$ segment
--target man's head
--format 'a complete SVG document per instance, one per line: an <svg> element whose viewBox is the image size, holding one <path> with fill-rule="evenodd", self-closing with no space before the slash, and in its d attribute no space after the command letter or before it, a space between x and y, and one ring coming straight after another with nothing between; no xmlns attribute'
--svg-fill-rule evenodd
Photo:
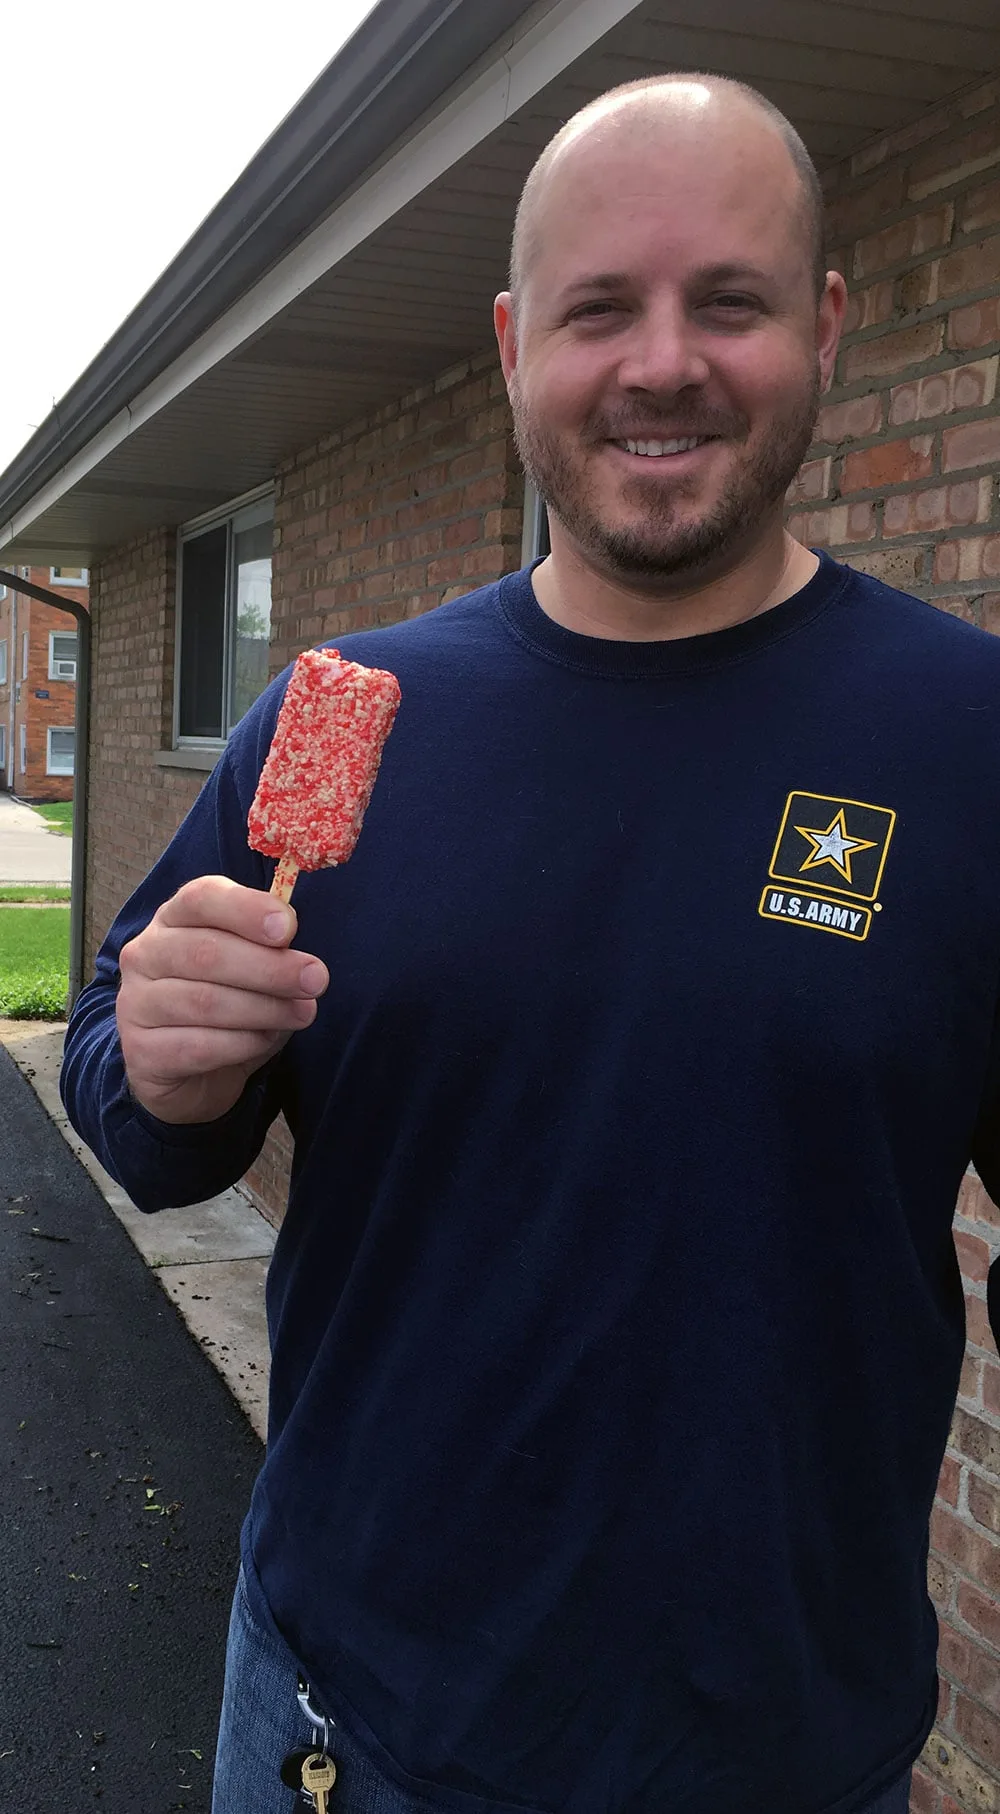
<svg viewBox="0 0 1000 1814"><path fill-rule="evenodd" d="M612 578L647 586L723 567L780 518L782 497L810 442L819 394L832 369L844 300L843 282L822 271L822 207L815 171L794 129L762 96L720 77L679 76L634 83L602 97L573 118L542 153L524 188L513 239L511 290L497 300L497 329L522 459L556 517L554 535L564 535L590 563Z"/></svg>

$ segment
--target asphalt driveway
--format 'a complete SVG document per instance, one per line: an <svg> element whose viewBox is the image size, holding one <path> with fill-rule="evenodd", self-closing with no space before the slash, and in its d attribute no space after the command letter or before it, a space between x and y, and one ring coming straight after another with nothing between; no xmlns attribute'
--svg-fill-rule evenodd
<svg viewBox="0 0 1000 1814"><path fill-rule="evenodd" d="M28 1811L111 1809L117 1814L207 1814L228 1612L237 1563L238 1533L263 1449L195 1338L5 1051L0 1047L0 1289L3 1294L0 1381L3 1478L0 1536L0 1807Z"/></svg>

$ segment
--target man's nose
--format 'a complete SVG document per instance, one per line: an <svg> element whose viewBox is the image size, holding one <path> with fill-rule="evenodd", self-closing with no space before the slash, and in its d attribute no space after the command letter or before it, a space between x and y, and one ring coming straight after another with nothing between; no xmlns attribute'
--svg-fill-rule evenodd
<svg viewBox="0 0 1000 1814"><path fill-rule="evenodd" d="M681 304L673 302L646 311L635 320L629 333L617 374L622 388L670 395L688 388L704 386L709 377L709 368L696 327Z"/></svg>

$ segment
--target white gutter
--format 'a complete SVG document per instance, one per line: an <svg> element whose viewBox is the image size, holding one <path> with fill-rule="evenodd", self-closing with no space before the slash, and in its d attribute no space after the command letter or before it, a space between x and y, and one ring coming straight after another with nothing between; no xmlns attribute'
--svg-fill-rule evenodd
<svg viewBox="0 0 1000 1814"><path fill-rule="evenodd" d="M109 422L26 506L0 527L0 548L8 545L136 431L246 342L465 156L642 4L640 0L541 0L538 6L471 71L468 79L346 199L173 363Z"/></svg>

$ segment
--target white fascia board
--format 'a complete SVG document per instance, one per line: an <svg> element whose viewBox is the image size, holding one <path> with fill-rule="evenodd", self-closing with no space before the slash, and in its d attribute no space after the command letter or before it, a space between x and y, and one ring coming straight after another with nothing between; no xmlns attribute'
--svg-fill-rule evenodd
<svg viewBox="0 0 1000 1814"><path fill-rule="evenodd" d="M492 50L430 118L319 225L110 422L15 517L0 528L0 548L8 544L135 431L257 333L358 246L458 162L641 4L640 0L543 0Z"/></svg>

